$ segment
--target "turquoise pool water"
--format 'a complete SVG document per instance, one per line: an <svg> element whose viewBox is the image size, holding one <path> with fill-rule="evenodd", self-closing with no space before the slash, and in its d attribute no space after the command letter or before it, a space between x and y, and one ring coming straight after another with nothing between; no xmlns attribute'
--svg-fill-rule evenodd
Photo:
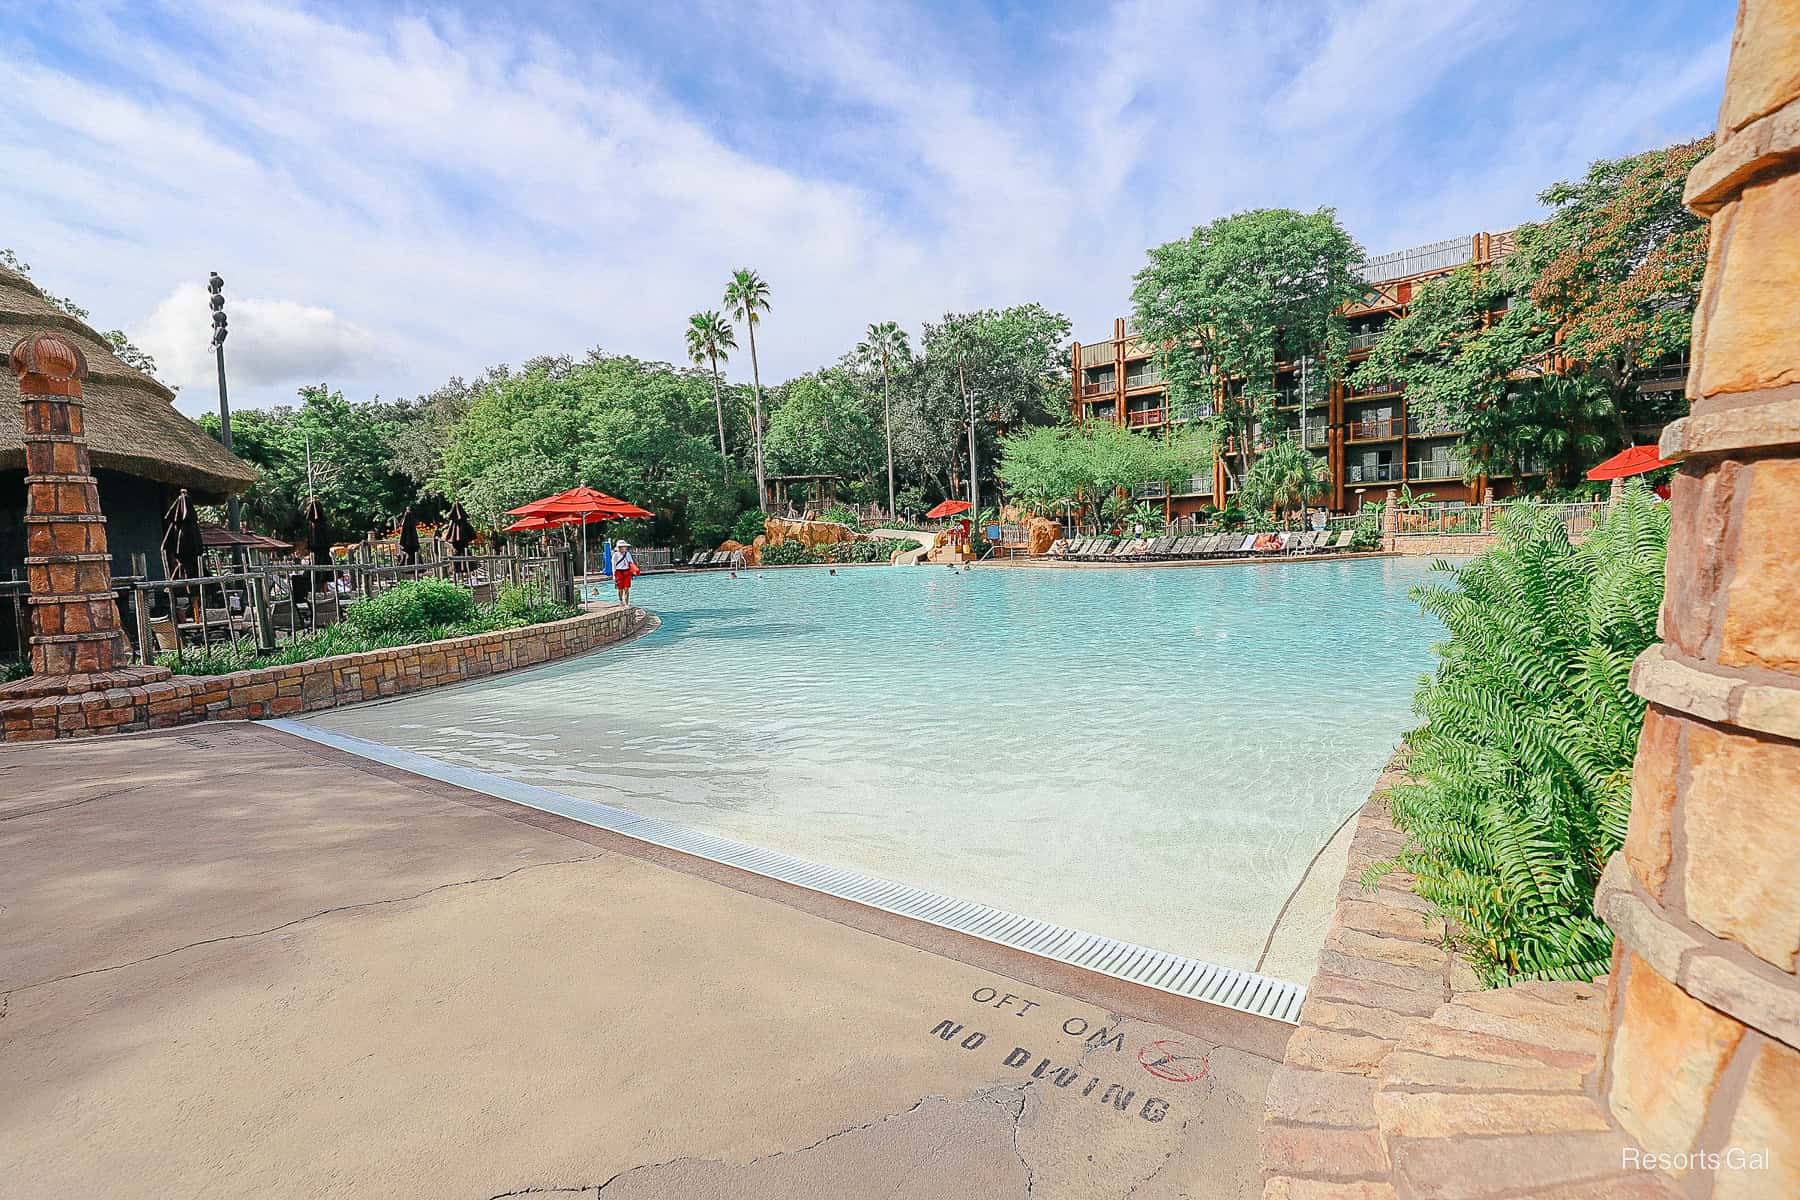
<svg viewBox="0 0 1800 1200"><path fill-rule="evenodd" d="M741 840L1229 966L1252 967L1277 912L1317 849L1364 799L1411 717L1410 700L1435 631L1406 596L1428 574L1424 561L1394 559L1150 571L869 568L646 577L632 598L661 616L661 629L622 648L479 684L319 715L311 723Z"/></svg>

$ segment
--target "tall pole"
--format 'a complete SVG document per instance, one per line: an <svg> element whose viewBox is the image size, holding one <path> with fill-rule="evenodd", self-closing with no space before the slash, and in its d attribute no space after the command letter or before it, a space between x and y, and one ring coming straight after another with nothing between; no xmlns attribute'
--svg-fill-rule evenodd
<svg viewBox="0 0 1800 1200"><path fill-rule="evenodd" d="M966 398L968 413L969 455L970 453L969 474L970 515L972 520L979 520L979 502L975 404L974 398L967 388L963 365L958 363L959 384Z"/></svg>
<svg viewBox="0 0 1800 1200"><path fill-rule="evenodd" d="M229 453L233 448L223 347L228 331L228 325L223 294L224 281L217 271L209 272L208 287L213 326L212 343L215 350L218 382L221 443ZM241 530L241 512L239 498L234 492L227 495L227 514L228 528L235 533ZM242 546L233 544L232 555L234 565L240 573L244 566L244 551Z"/></svg>

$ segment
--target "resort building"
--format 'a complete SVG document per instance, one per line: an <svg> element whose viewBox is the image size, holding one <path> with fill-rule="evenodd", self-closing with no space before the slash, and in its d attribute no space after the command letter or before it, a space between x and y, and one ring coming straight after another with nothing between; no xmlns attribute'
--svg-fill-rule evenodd
<svg viewBox="0 0 1800 1200"><path fill-rule="evenodd" d="M72 340L86 360L83 406L85 432L107 533L114 578L138 574L135 558L152 579L164 576L160 555L163 515L178 490L185 487L198 503L220 503L230 494L240 494L257 478L254 469L230 453L174 407L174 393L160 382L122 361L95 329L49 302L27 277L0 267L0 356L32 330L55 331ZM0 583L24 574L25 457L17 383L11 371L0 371Z"/></svg>
<svg viewBox="0 0 1800 1200"><path fill-rule="evenodd" d="M1467 479L1457 445L1464 432L1409 412L1403 388L1390 382L1359 386L1316 378L1308 363L1281 362L1277 368L1277 415L1284 429L1266 435L1296 438L1327 463L1331 483L1325 505L1335 512L1353 512L1402 484L1446 503L1479 503L1489 491L1498 499L1519 491L1520 479L1479 475ZM1134 336L1125 319L1116 319L1110 340L1072 346L1072 411L1076 421L1107 420L1152 433L1188 418L1171 411L1153 347ZM1465 264L1489 265L1502 259L1514 249L1512 231L1445 240L1371 258L1358 269L1368 288L1345 312L1350 332L1349 368L1365 360L1386 325L1404 313L1418 287ZM1243 473L1244 448L1230 443L1210 472L1137 489L1138 499L1162 502L1169 516L1177 517L1228 504ZM1686 363L1647 382L1643 390L1679 390L1685 386Z"/></svg>

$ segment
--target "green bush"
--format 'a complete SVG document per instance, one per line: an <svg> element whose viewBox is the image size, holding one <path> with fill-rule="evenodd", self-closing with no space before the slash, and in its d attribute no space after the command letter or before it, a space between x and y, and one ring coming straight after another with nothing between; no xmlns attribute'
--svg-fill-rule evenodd
<svg viewBox="0 0 1800 1200"><path fill-rule="evenodd" d="M469 621L476 615L477 606L471 590L453 582L437 579L417 579L396 584L385 591L349 605L344 620L362 635L373 637L394 633L409 633L440 625L449 625Z"/></svg>
<svg viewBox="0 0 1800 1200"><path fill-rule="evenodd" d="M764 565L776 566L801 564L822 561L801 543L790 540L776 545L769 545L762 548L761 561Z"/></svg>
<svg viewBox="0 0 1800 1200"><path fill-rule="evenodd" d="M1630 801L1630 773L1645 705L1627 686L1632 662L1654 639L1669 525L1668 511L1639 483L1580 545L1573 545L1561 522L1535 504L1514 505L1502 516L1497 545L1460 569L1439 563L1452 582L1418 588L1414 596L1450 633L1436 649L1441 662L1416 693L1415 709L1425 722L1407 738L1410 784L1389 792L1395 824L1409 835L1409 848L1389 864L1415 873L1415 889L1455 923L1474 967L1489 986L1525 979L1591 979L1607 970L1612 936L1591 910L1600 871L1624 837Z"/></svg>
<svg viewBox="0 0 1800 1200"><path fill-rule="evenodd" d="M752 509L739 514L732 527L731 538L745 545L751 544L756 537L764 534L767 517L761 509Z"/></svg>
<svg viewBox="0 0 1800 1200"><path fill-rule="evenodd" d="M854 531L860 532L864 529L860 520L852 509L841 505L837 505L827 509L821 514L821 520L840 524Z"/></svg>
<svg viewBox="0 0 1800 1200"><path fill-rule="evenodd" d="M0 661L0 683L11 682L25 678L31 674L30 661L21 659Z"/></svg>

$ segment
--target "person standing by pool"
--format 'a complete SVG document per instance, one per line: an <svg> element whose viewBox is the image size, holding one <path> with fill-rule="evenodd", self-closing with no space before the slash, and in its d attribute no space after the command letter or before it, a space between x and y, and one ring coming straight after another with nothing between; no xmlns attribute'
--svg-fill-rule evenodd
<svg viewBox="0 0 1800 1200"><path fill-rule="evenodd" d="M619 603L629 606L630 600L629 594L632 580L639 571L628 542L621 540L614 543L613 550L613 577Z"/></svg>

